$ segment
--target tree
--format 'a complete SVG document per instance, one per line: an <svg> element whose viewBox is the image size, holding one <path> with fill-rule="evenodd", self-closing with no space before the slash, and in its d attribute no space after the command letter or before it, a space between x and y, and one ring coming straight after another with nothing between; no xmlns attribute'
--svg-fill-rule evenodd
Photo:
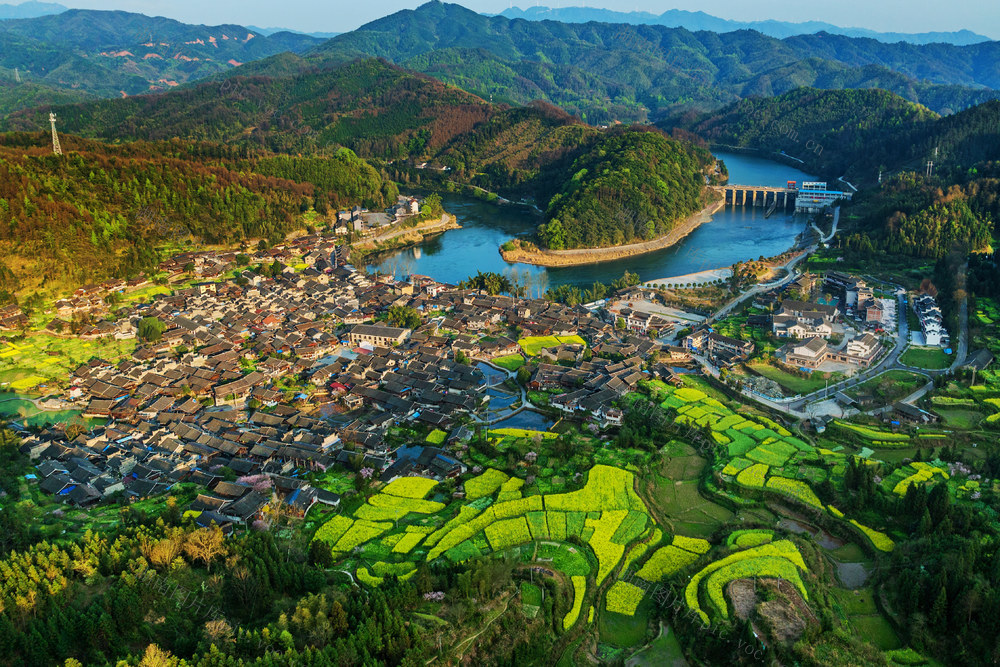
<svg viewBox="0 0 1000 667"><path fill-rule="evenodd" d="M326 568L330 567L333 563L332 552L330 546L325 543L321 540L313 540L310 545L309 550L309 561L313 564L319 567Z"/></svg>
<svg viewBox="0 0 1000 667"><path fill-rule="evenodd" d="M158 342L162 337L162 333L166 330L166 326L160 319L151 316L142 318L138 326L136 335L139 339L148 342Z"/></svg>
<svg viewBox="0 0 1000 667"><path fill-rule="evenodd" d="M184 551L193 559L202 561L210 573L211 562L217 557L226 553L225 537L219 525L214 524L210 527L205 527L190 533L184 545Z"/></svg>
<svg viewBox="0 0 1000 667"><path fill-rule="evenodd" d="M414 329L420 326L421 322L420 314L413 308L403 305L395 305L390 307L388 314L388 320L397 327Z"/></svg>
<svg viewBox="0 0 1000 667"><path fill-rule="evenodd" d="M562 224L559 219L554 218L546 224L539 225L539 238L546 247L553 250L560 250L565 248L565 232Z"/></svg>

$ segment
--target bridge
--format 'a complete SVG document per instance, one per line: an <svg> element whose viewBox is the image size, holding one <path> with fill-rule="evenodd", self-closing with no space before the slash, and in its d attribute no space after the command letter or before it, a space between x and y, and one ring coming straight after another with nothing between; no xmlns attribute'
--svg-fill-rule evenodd
<svg viewBox="0 0 1000 667"><path fill-rule="evenodd" d="M819 182L802 183L802 187L777 187L730 184L722 186L714 186L714 189L723 193L726 206L759 207L765 209L765 217L769 217L776 210L786 211L790 210L811 212L820 210L841 199L851 199L851 193L827 190L826 183ZM796 185L791 181L789 185Z"/></svg>
<svg viewBox="0 0 1000 667"><path fill-rule="evenodd" d="M787 210L794 208L798 192L797 189L763 186L741 185L726 185L724 186L715 186L717 190L723 192L726 206L760 207L765 209L767 216L776 209Z"/></svg>

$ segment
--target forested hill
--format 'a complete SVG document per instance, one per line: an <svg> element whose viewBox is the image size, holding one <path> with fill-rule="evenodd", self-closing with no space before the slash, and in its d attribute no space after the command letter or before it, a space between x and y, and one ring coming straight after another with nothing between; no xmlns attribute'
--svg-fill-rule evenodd
<svg viewBox="0 0 1000 667"><path fill-rule="evenodd" d="M500 14L512 19L548 20L572 23L584 23L593 22L662 25L668 27L681 27L693 31L707 30L720 33L746 29L754 30L773 37L781 38L797 35L824 32L855 37L868 37L888 43L903 42L922 44L943 42L953 44L974 44L990 40L969 30L946 32L908 33L894 33L879 32L862 28L845 28L821 21L790 22L771 19L752 21L738 21L719 18L700 11L670 9L659 15L640 11L617 11L593 7L574 6L554 8L536 5L525 9L514 7L505 10Z"/></svg>
<svg viewBox="0 0 1000 667"><path fill-rule="evenodd" d="M579 157L572 166L573 175L550 201L546 215L548 222L539 229L540 242L552 249L606 247L651 240L667 234L683 219L699 210L704 204L704 174L715 161L707 151L668 138L656 132L634 130L609 133L590 150Z"/></svg>
<svg viewBox="0 0 1000 667"><path fill-rule="evenodd" d="M496 106L459 89L382 61L367 59L330 69L287 77L240 77L204 84L166 94L55 107L63 131L106 140L166 140L174 138L230 144L253 150L325 156L345 146L382 165L397 181L447 189L469 185L512 197L533 197L543 207L560 191L564 198L555 211L565 210L566 244L609 246L620 236L629 240L665 234L678 217L691 213L701 201L705 174L713 160L707 151L668 138L649 128L638 128L624 139L619 131L600 131L543 102L523 107ZM43 131L48 117L43 109L18 113L4 123L4 130ZM642 229L611 229L622 216L642 221ZM629 196L608 199L608 189L621 186ZM605 216L611 203L618 207L615 218ZM425 161L438 168L417 169Z"/></svg>
<svg viewBox="0 0 1000 667"><path fill-rule="evenodd" d="M544 201L561 186L568 165L601 134L548 104L511 108L490 104L457 88L372 58L332 69L286 77L240 77L200 85L166 94L55 107L62 131L110 141L181 139L230 143L284 153L328 154L342 145L388 166L401 181L433 178L472 185L506 194L535 196ZM47 109L20 112L0 124L0 130L41 131L47 126ZM449 170L412 170L414 164L430 161Z"/></svg>
<svg viewBox="0 0 1000 667"><path fill-rule="evenodd" d="M396 200L397 188L346 148L325 159L253 154L230 147L176 141L165 143L136 143L115 147L66 135L62 136L63 157L54 156L46 145L46 134L0 134L0 291L9 292L83 284L114 276L127 277L152 268L159 259L157 249L166 239L174 244L238 243L264 239L277 243L290 231L304 225L301 213L313 206L322 211L355 205L384 206Z"/></svg>
<svg viewBox="0 0 1000 667"><path fill-rule="evenodd" d="M99 97L118 97L165 90L232 69L244 63L288 51L302 52L321 42L318 38L284 32L266 36L239 25L203 26L190 25L169 19L119 11L69 10L55 15L0 21L0 79L7 88L26 87L20 90L0 92L0 114L49 101L45 96L54 90L81 93ZM31 91L46 93L33 98Z"/></svg>
<svg viewBox="0 0 1000 667"><path fill-rule="evenodd" d="M898 136L934 123L939 117L936 113L883 90L823 90L800 88L777 97L744 99L713 113L683 115L660 123L666 129L678 127L695 133L711 144L730 148L753 149L774 157L779 152L803 162L806 170L830 180L841 177L870 181L877 179L877 173L869 174L870 164L865 157L878 154L887 161L886 168L904 158L904 148L895 144Z"/></svg>
<svg viewBox="0 0 1000 667"><path fill-rule="evenodd" d="M681 128L695 133L712 144L754 149L766 154L781 152L804 162L807 170L830 180L842 177L859 187L874 184L881 170L886 177L902 169L923 170L926 160L934 160L940 169L964 171L980 162L1000 159L1000 101L990 101L953 115L944 117L880 90L836 91L801 89L777 97L743 100L714 113L699 115L691 114L662 124L667 128Z"/></svg>
<svg viewBox="0 0 1000 667"><path fill-rule="evenodd" d="M313 50L312 60L364 55L379 56L432 75L486 97L522 103L532 99L545 99L594 123L654 120L677 108L713 109L745 97L776 95L801 86L828 88L884 88L940 112L952 112L1000 95L1000 75L993 66L1000 60L1000 43L988 42L968 46L887 44L874 40L823 34L776 39L746 29L722 34L651 25L511 20L502 16L486 17L457 5L431 2L415 10L402 11L335 38Z"/></svg>

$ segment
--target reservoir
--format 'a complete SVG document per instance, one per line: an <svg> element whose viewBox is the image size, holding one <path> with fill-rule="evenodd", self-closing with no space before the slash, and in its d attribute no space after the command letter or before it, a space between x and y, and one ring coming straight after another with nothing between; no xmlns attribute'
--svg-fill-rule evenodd
<svg viewBox="0 0 1000 667"><path fill-rule="evenodd" d="M426 275L438 281L455 283L479 272L518 273L532 295L544 293L545 289L562 284L588 286L597 281L608 283L619 277L627 270L638 274L643 281L729 266L736 262L776 255L792 247L806 225L806 216L778 211L765 220L763 208L724 208L674 246L646 254L592 265L549 268L504 262L498 251L499 245L512 238L530 235L542 220L536 212L525 207L495 205L468 198L444 196L445 209L456 216L462 228L433 236L420 245L381 255L368 269L393 274L401 278L412 273ZM724 161L729 171L729 183L784 187L787 181L807 181L815 178L792 167L758 157L717 151L714 155Z"/></svg>

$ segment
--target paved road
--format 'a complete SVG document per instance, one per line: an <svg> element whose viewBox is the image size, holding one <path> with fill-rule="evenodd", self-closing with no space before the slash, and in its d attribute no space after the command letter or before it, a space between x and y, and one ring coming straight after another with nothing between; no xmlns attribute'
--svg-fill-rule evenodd
<svg viewBox="0 0 1000 667"><path fill-rule="evenodd" d="M840 206L834 208L833 215L833 220L831 232L826 236L824 238L822 233L815 223L811 225L816 231L822 243L828 243L835 235L838 229L840 210Z"/></svg>
<svg viewBox="0 0 1000 667"><path fill-rule="evenodd" d="M734 307L748 298L762 292L783 286L797 278L799 274L793 269L804 259L816 250L817 246L811 246L802 253L786 262L782 267L787 271L787 275L775 282L757 284L749 288L728 302L707 319L706 322L713 322L725 317Z"/></svg>

